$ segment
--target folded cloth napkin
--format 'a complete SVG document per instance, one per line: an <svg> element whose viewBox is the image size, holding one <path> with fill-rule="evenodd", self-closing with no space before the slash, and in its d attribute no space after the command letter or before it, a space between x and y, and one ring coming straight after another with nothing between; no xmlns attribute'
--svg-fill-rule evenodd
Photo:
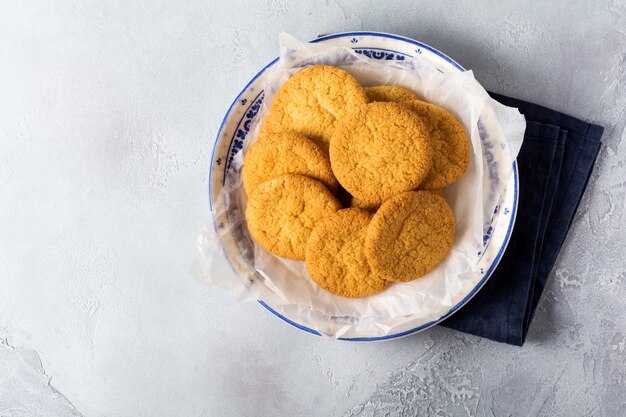
<svg viewBox="0 0 626 417"><path fill-rule="evenodd" d="M519 174L519 201L517 218L507 249L493 274L478 293L460 310L441 325L467 333L518 346L523 345L531 321L548 278L555 263L585 189L601 145L602 127L535 104L497 94L489 93L492 97L506 106L515 107L526 117L527 125L523 144L517 158Z"/></svg>

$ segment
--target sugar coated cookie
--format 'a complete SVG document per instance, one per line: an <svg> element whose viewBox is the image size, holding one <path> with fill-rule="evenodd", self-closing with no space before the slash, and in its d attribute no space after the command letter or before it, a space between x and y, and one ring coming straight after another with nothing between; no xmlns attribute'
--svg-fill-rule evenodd
<svg viewBox="0 0 626 417"><path fill-rule="evenodd" d="M258 244L270 252L282 257L299 260L304 260L306 242L315 224L322 219L332 214L341 208L341 204L322 183L311 178L293 174L286 174L260 184L251 194L246 209L246 218L249 230L252 236Z"/></svg>
<svg viewBox="0 0 626 417"><path fill-rule="evenodd" d="M373 273L366 259L363 247L372 214L364 210L348 208L336 212L326 217L315 226L306 245L306 265L308 273L316 283L329 292L346 297L363 297L379 293L388 286L389 282Z"/></svg>
<svg viewBox="0 0 626 417"><path fill-rule="evenodd" d="M421 99L412 91L404 87L389 85L384 85L382 86L366 87L365 90L370 101L375 102L401 102Z"/></svg>
<svg viewBox="0 0 626 417"><path fill-rule="evenodd" d="M245 155L242 171L243 184L247 195L251 195L254 189L261 183L284 174L296 174L310 177L323 183L334 193L338 190L338 183L332 172L328 155L324 152L314 143L299 133L286 131L278 133L271 133L258 139L249 149Z"/></svg>
<svg viewBox="0 0 626 417"><path fill-rule="evenodd" d="M453 212L443 197L427 191L413 191L400 194L384 202L373 217L367 232L364 248L368 263L375 272L387 280L402 282L411 281L426 274L445 258L453 242L455 231L455 222Z"/></svg>
<svg viewBox="0 0 626 417"><path fill-rule="evenodd" d="M339 182L351 195L368 204L378 204L399 193L417 188L432 167L432 150L428 130L420 118L413 112L401 104L385 102L375 102L360 107L340 120L330 144L330 157L332 170Z"/></svg>
<svg viewBox="0 0 626 417"><path fill-rule="evenodd" d="M448 111L438 106L418 100L414 100L401 103L416 113L425 123L429 131L433 148L433 167L419 187L420 189L431 190L444 188L458 181L464 174L468 168L470 155L470 142L463 126L459 120Z"/></svg>
<svg viewBox="0 0 626 417"><path fill-rule="evenodd" d="M277 93L271 105L270 112L261 129L262 133L290 130L303 134L320 146L323 150L327 151L330 139L336 127L338 120L354 109L368 102L367 96L364 90L353 76L341 69L325 65L315 65L302 70L287 80Z"/></svg>

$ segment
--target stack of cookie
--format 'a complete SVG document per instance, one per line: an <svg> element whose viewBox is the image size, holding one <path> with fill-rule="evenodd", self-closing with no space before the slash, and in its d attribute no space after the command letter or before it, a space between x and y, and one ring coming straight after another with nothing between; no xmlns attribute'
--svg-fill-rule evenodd
<svg viewBox="0 0 626 417"><path fill-rule="evenodd" d="M364 297L380 292L393 282L407 282L425 275L444 259L452 246L455 232L454 215L441 190L462 178L469 164L469 140L461 123L445 109L423 101L410 90L395 86L362 87L348 72L330 66L318 65L304 69L286 81L277 93L257 140L246 153L242 174L244 189L248 196L246 219L251 234L260 246L281 257L305 261L310 277L327 291L346 297Z"/></svg>

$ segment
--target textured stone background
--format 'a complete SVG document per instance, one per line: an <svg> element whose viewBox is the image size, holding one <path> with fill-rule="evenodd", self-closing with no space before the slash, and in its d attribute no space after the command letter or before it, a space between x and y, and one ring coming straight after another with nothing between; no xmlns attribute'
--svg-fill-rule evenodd
<svg viewBox="0 0 626 417"><path fill-rule="evenodd" d="M348 416L479 415L626 416L626 217L624 208L626 187L626 7L622 1L487 2L400 1L394 6L379 0L314 1L114 0L110 1L2 1L0 9L0 416ZM205 287L184 272L194 250L194 239L207 217L206 174L212 140L224 111L241 87L275 53L277 33L283 29L304 40L323 33L361 29L387 31L420 39L446 52L475 73L487 88L547 105L606 126L604 144L590 184L523 349L511 347L439 328L397 341L377 344L332 343L303 333L280 322L254 303L239 305L223 292Z"/></svg>

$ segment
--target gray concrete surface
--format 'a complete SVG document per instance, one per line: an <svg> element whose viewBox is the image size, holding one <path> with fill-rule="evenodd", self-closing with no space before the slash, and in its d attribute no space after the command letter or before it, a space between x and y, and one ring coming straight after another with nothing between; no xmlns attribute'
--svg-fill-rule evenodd
<svg viewBox="0 0 626 417"><path fill-rule="evenodd" d="M624 208L626 187L626 8L623 1L463 2L345 0L307 1L112 0L2 2L0 9L0 416L415 416L536 416L626 416L626 217ZM184 271L193 254L195 237L207 217L206 175L212 140L226 107L248 78L275 55L277 33L283 29L305 40L322 33L360 29L387 31L415 38L437 47L473 70L486 88L537 102L606 126L605 142L589 187L523 348L512 347L438 328L394 342L373 344L332 343L288 327L254 304L237 304L227 295L196 282Z"/></svg>

